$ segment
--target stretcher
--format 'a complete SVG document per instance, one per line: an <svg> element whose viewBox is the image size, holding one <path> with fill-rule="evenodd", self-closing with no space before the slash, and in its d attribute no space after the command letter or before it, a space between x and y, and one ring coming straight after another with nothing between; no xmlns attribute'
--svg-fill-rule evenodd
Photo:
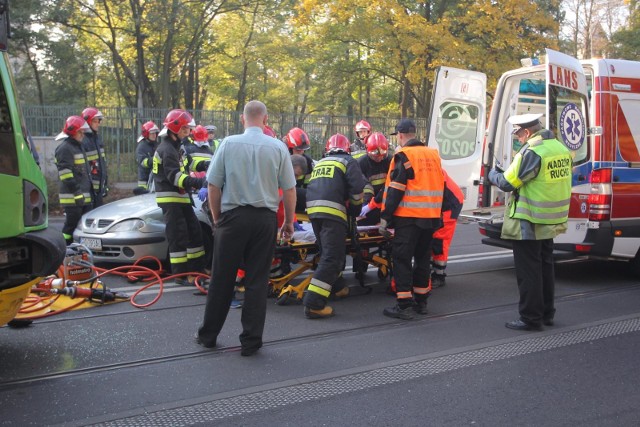
<svg viewBox="0 0 640 427"><path fill-rule="evenodd" d="M275 258L280 258L282 265L292 264L296 267L279 277L269 278L271 294L277 298L277 305L285 305L293 299L300 301L312 278L312 272L296 284L292 282L308 271L316 268L320 257L318 245L314 242L294 242L276 246L275 253ZM350 222L349 233L345 243L345 253L353 258L353 271L361 286L367 288L368 293L372 289L364 284L364 277L369 265L377 268L377 274L379 279L383 280L390 276L391 270L391 241L380 234L377 226L356 226L355 219Z"/></svg>

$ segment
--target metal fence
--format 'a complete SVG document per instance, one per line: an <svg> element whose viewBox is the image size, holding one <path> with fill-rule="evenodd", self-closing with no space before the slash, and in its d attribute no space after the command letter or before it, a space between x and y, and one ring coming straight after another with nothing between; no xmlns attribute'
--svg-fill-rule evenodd
<svg viewBox="0 0 640 427"><path fill-rule="evenodd" d="M109 163L109 175L114 182L128 182L137 180L137 169L135 161L135 152L141 124L151 119L160 126L167 113L167 109L139 109L124 107L98 107L105 117L100 129ZM310 156L315 159L321 158L327 138L336 133L342 133L353 141L355 137L354 125L361 119L349 116L319 115L307 115L302 118L296 114L269 114L269 124L280 138L293 127L301 127L308 135L311 141ZM24 106L23 110L27 127L33 136L54 136L59 133L66 118L81 113L72 107L58 106ZM216 137L221 139L228 135L243 133L239 112L233 111L197 110L193 112L196 123L204 125L214 124L218 129ZM398 117L370 117L365 119L372 125L374 131L380 131L387 135L392 132L397 121ZM426 120L416 119L419 134L425 135Z"/></svg>

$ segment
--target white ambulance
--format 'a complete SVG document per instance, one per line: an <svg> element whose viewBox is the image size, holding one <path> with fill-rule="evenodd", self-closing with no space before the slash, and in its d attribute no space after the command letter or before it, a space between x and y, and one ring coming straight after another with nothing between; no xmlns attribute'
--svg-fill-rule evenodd
<svg viewBox="0 0 640 427"><path fill-rule="evenodd" d="M547 50L543 65L530 63L501 75L493 98L492 109L485 127L486 110L485 106L486 76L481 73L444 67L437 69L428 142L440 152L443 166L462 188L465 195L464 217L479 220L481 233L486 236L482 243L504 247L510 246L508 241L499 238L504 211L505 194L484 179L497 162L505 169L521 146L511 133L512 127L507 121L510 116L527 113L543 113L542 124L556 135L571 151L573 158L572 194L569 217L569 231L555 239L556 249L595 259L626 260L631 262L636 273L640 274L640 62L608 59L579 60L552 50Z"/></svg>

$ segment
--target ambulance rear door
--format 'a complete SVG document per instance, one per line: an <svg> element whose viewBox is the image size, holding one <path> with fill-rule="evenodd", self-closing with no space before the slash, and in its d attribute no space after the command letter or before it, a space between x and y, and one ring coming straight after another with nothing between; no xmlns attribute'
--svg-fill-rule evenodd
<svg viewBox="0 0 640 427"><path fill-rule="evenodd" d="M428 144L439 151L443 167L451 178L459 185L465 197L463 210L476 209L478 200L478 189L473 184L479 182L482 156L482 145L485 129L486 105L486 75L478 72L447 67L437 67L432 98L430 120L428 128Z"/></svg>
<svg viewBox="0 0 640 427"><path fill-rule="evenodd" d="M588 174L584 168L588 168L590 155L588 137L587 133L589 128L588 89L587 81L582 64L575 58L559 52L546 49L546 127L555 133L556 138L564 143L569 149L573 158L572 193L568 228L567 233L559 235L555 240L555 244L570 243L578 243L584 241L588 227L588 199L591 188L587 178Z"/></svg>

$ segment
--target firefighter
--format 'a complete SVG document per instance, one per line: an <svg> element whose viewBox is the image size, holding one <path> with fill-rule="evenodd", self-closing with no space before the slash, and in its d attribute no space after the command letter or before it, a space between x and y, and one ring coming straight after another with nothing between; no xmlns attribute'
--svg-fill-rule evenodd
<svg viewBox="0 0 640 427"><path fill-rule="evenodd" d="M305 159L306 163L305 173L300 175L296 175L296 204L295 213L304 213L306 208L306 189L310 181L313 168L315 163L311 157L306 154L306 152L310 147L310 141L308 135L301 129L297 127L293 127L284 137L284 141L289 149L291 155L296 154L301 156Z"/></svg>
<svg viewBox="0 0 640 427"><path fill-rule="evenodd" d="M350 148L352 157L356 159L364 156L367 152L366 147L366 140L369 135L371 135L372 129L371 125L365 120L360 120L355 126L356 139Z"/></svg>
<svg viewBox="0 0 640 427"><path fill-rule="evenodd" d="M566 232L571 196L572 174L572 157L567 147L554 136L553 132L543 127L539 120L543 114L529 114L511 116L508 121L513 125L513 133L523 145L506 171L494 168L488 174L489 181L503 191L511 192L501 231L501 238L512 241L514 261L519 292L519 319L508 322L504 325L510 329L530 331L542 329L542 325L553 326L555 313L554 298L555 281L554 277L553 240L557 235Z"/></svg>
<svg viewBox="0 0 640 427"><path fill-rule="evenodd" d="M310 149L310 141L308 135L301 129L297 127L293 127L287 134L285 138L290 154L298 154L303 156L307 162L307 173L304 175L296 176L296 187L301 188L306 188L311 178L311 172L314 166L314 162L312 158L306 154L306 151Z"/></svg>
<svg viewBox="0 0 640 427"><path fill-rule="evenodd" d="M457 219L462 209L464 200L464 196L461 190L454 180L449 177L443 168L445 182L445 186L443 198L442 213L443 227L435 231L432 242L431 265L432 269L431 278L431 284L432 288L436 288L445 286L446 268L450 246L454 235L457 224Z"/></svg>
<svg viewBox="0 0 640 427"><path fill-rule="evenodd" d="M87 123L90 129L85 132L85 136L83 142L83 146L89 160L93 190L93 208L103 205L103 200L107 195L109 191L108 184L108 178L107 161L102 138L99 134L99 129L104 116L96 107L87 107L82 112L82 117Z"/></svg>
<svg viewBox="0 0 640 427"><path fill-rule="evenodd" d="M204 260L205 252L199 222L192 208L191 190L203 188L204 178L192 178L186 172L179 151L180 143L196 125L190 114L184 110L176 109L170 111L164 121L164 127L159 134L160 142L153 159L153 169L157 204L162 210L166 228L166 234L169 246L169 253L171 269L173 274L204 271ZM187 281L192 284L194 277L189 275ZM179 283L186 283L180 279Z"/></svg>
<svg viewBox="0 0 640 427"><path fill-rule="evenodd" d="M444 177L438 151L427 147L416 138L416 126L412 119L402 119L396 126L394 134L401 148L393 157L385 185L379 232L384 236L391 237L387 227L393 227L395 231L392 244L393 262L393 273L396 286L397 303L394 307L385 308L383 312L385 316L407 320L414 319L414 313L426 314L428 294L430 290L430 251L433 232L442 225L441 215L444 187Z"/></svg>
<svg viewBox="0 0 640 427"><path fill-rule="evenodd" d="M73 232L82 215L92 209L92 183L90 175L89 162L82 144L85 132L91 129L83 118L79 116L71 116L66 119L62 132L55 139L64 141L55 149L55 161L60 181L59 190L59 200L65 214L65 220L62 231L67 246L73 242Z"/></svg>
<svg viewBox="0 0 640 427"><path fill-rule="evenodd" d="M368 182L364 190L364 205L359 215L359 224L364 225L371 225L378 224L380 220L380 210L385 182L391 161L393 157L388 151L389 145L387 138L381 132L375 132L367 138L366 146L367 156L363 156L358 159L359 166Z"/></svg>
<svg viewBox="0 0 640 427"><path fill-rule="evenodd" d="M192 143L184 146L185 150L189 159L188 170L191 172L206 172L210 164L213 153L208 140L208 133L204 126L200 125L196 126L191 135Z"/></svg>
<svg viewBox="0 0 640 427"><path fill-rule="evenodd" d="M317 162L311 174L311 179L307 188L307 210L320 251L320 259L303 300L305 317L313 319L333 316L333 309L325 304L332 292L339 297L348 295L348 289L341 283L337 281L345 265L345 244L348 228L348 215L356 216L361 210L363 198L363 190L366 182L356 161L349 155L350 147L348 138L341 134L334 134L327 142L325 149L325 157Z"/></svg>
<svg viewBox="0 0 640 427"><path fill-rule="evenodd" d="M148 184L149 178L153 164L153 156L158 145L157 136L158 138L159 129L153 121L148 121L142 125L141 134L138 140L138 144L136 150L136 160L138 167L138 187L134 190L134 194L143 194L148 192Z"/></svg>

